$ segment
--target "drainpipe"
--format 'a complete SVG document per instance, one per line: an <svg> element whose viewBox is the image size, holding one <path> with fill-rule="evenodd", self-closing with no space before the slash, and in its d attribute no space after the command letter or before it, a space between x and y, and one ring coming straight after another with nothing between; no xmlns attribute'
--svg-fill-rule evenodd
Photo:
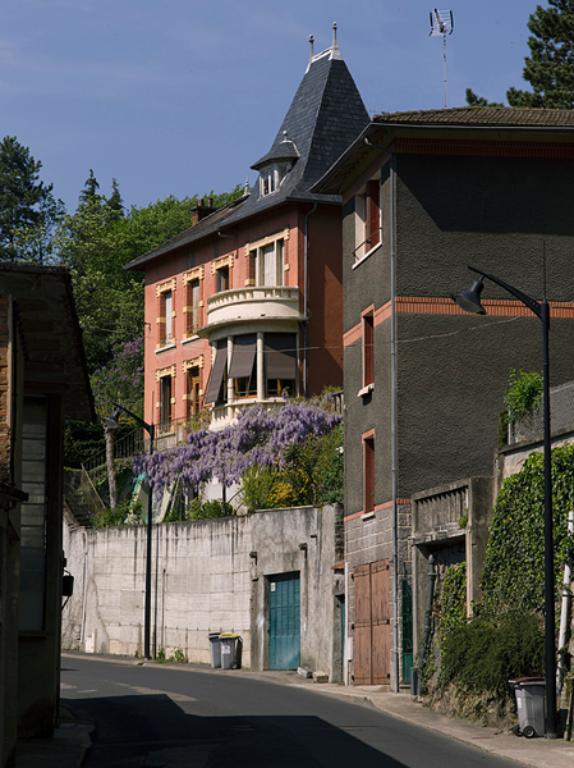
<svg viewBox="0 0 574 768"><path fill-rule="evenodd" d="M572 571L571 567L572 553L569 553L564 567L564 573L562 589L562 597L558 646L557 692L561 693L566 672L567 650L566 646L569 620L571 593L571 585ZM570 510L568 514L568 528L567 528L569 539L574 535L574 510Z"/></svg>
<svg viewBox="0 0 574 768"><path fill-rule="evenodd" d="M399 635L399 558L398 535L398 460L397 427L398 414L397 401L397 333L396 310L396 259L397 255L396 212L396 163L394 154L391 159L390 180L390 204L389 208L390 230L390 276L391 326L390 330L391 368L391 481L392 507L392 519L391 523L392 537L392 561L393 565L392 584L392 650L391 687L394 692L399 693L400 672L399 655L400 640Z"/></svg>
<svg viewBox="0 0 574 768"><path fill-rule="evenodd" d="M309 227L309 217L317 210L318 204L315 202L310 210L305 214L303 224L304 248L304 296L303 305L304 313L303 336L303 394L305 398L308 397L308 245L309 237L308 233Z"/></svg>

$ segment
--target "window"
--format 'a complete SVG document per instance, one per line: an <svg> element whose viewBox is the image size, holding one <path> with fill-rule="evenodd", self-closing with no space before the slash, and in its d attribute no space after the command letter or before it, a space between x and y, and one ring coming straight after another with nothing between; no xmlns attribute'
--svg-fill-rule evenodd
<svg viewBox="0 0 574 768"><path fill-rule="evenodd" d="M251 251L249 255L250 261L250 283L253 279L255 285L262 287L264 286L275 287L283 285L284 264L284 239L281 238Z"/></svg>
<svg viewBox="0 0 574 768"><path fill-rule="evenodd" d="M362 336L363 388L368 387L374 384L374 312L371 310L362 315Z"/></svg>
<svg viewBox="0 0 574 768"><path fill-rule="evenodd" d="M170 374L166 376L162 376L159 381L160 385L160 432L170 432L172 421L172 378Z"/></svg>
<svg viewBox="0 0 574 768"><path fill-rule="evenodd" d="M260 172L259 183L259 189L261 197L271 194L278 190L283 180L291 168L291 163L287 162L282 163L276 163L264 169Z"/></svg>
<svg viewBox="0 0 574 768"><path fill-rule="evenodd" d="M188 336L194 335L201 325L201 291L199 279L192 279L187 284L187 325L186 332Z"/></svg>
<svg viewBox="0 0 574 768"><path fill-rule="evenodd" d="M230 272L229 267L228 265L222 266L216 269L215 279L216 283L216 292L220 292L224 291L229 290L230 286Z"/></svg>
<svg viewBox="0 0 574 768"><path fill-rule="evenodd" d="M355 199L355 258L358 260L381 243L381 217L380 194L380 182L378 178L369 181L361 193Z"/></svg>
<svg viewBox="0 0 574 768"><path fill-rule="evenodd" d="M297 341L296 334L280 333L266 333L265 338L265 353L266 387L267 397L291 397L296 396L297 366Z"/></svg>
<svg viewBox="0 0 574 768"><path fill-rule="evenodd" d="M215 352L205 398L205 403L218 405L226 402L226 390L225 383L227 379L227 339L222 339L217 341Z"/></svg>
<svg viewBox="0 0 574 768"><path fill-rule="evenodd" d="M255 364L256 358L256 334L247 334L245 335L235 336L233 340L233 351L229 371L229 377L233 380L234 394L235 398L255 397L257 392Z"/></svg>
<svg viewBox="0 0 574 768"><path fill-rule="evenodd" d="M173 290L165 290L160 293L160 316L159 320L160 334L159 342L161 346L172 343L174 336Z"/></svg>
<svg viewBox="0 0 574 768"><path fill-rule="evenodd" d="M194 366L187 369L187 382L188 418L192 419L199 414L200 406L201 377L199 366Z"/></svg>
<svg viewBox="0 0 574 768"><path fill-rule="evenodd" d="M375 455L374 432L363 438L363 513L367 514L374 511L375 507Z"/></svg>

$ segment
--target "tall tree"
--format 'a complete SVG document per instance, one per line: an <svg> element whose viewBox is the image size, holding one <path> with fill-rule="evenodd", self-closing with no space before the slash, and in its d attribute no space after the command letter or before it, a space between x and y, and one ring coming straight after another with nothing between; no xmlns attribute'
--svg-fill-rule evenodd
<svg viewBox="0 0 574 768"><path fill-rule="evenodd" d="M41 162L34 159L29 149L20 144L14 136L6 136L0 143L0 259L13 261L18 260L30 260L42 263L49 259L52 253L52 237L54 228L63 214L63 203L53 197L52 185L46 185L40 179Z"/></svg>
<svg viewBox="0 0 574 768"><path fill-rule="evenodd" d="M507 90L507 99L510 106L517 107L574 108L574 0L548 0L548 7L537 6L534 12L529 16L528 27L531 34L528 40L530 55L526 57L523 73L524 80L533 88L530 92L512 87ZM469 89L467 93L467 103L471 105L487 102Z"/></svg>

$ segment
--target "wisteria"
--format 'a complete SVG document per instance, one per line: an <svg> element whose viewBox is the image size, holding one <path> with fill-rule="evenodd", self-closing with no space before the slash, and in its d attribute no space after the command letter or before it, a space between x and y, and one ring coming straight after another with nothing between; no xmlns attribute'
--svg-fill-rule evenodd
<svg viewBox="0 0 574 768"><path fill-rule="evenodd" d="M303 442L307 437L324 435L340 423L340 416L317 406L304 403L293 403L274 410L267 410L262 407L255 407L242 412L236 422L220 431L199 430L191 433L185 444L151 456L142 455L137 458L134 466L135 472L147 474L152 482L156 493L160 494L178 479L190 487L195 488L215 477L228 487L238 482L247 470L254 466L283 465L286 449L293 445Z"/></svg>

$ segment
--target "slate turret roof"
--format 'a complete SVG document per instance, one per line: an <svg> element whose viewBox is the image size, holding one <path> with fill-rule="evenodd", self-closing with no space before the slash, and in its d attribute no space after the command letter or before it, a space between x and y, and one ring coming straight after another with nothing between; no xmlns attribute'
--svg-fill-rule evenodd
<svg viewBox="0 0 574 768"><path fill-rule="evenodd" d="M250 217L289 201L339 203L339 196L313 193L311 188L369 123L369 116L348 68L335 47L313 57L300 84L269 151L254 164L258 169L277 159L291 159L294 164L276 192L260 197L258 179L251 189L249 195L214 213L152 251L131 261L126 268L135 269L156 258L177 248L191 243Z"/></svg>

